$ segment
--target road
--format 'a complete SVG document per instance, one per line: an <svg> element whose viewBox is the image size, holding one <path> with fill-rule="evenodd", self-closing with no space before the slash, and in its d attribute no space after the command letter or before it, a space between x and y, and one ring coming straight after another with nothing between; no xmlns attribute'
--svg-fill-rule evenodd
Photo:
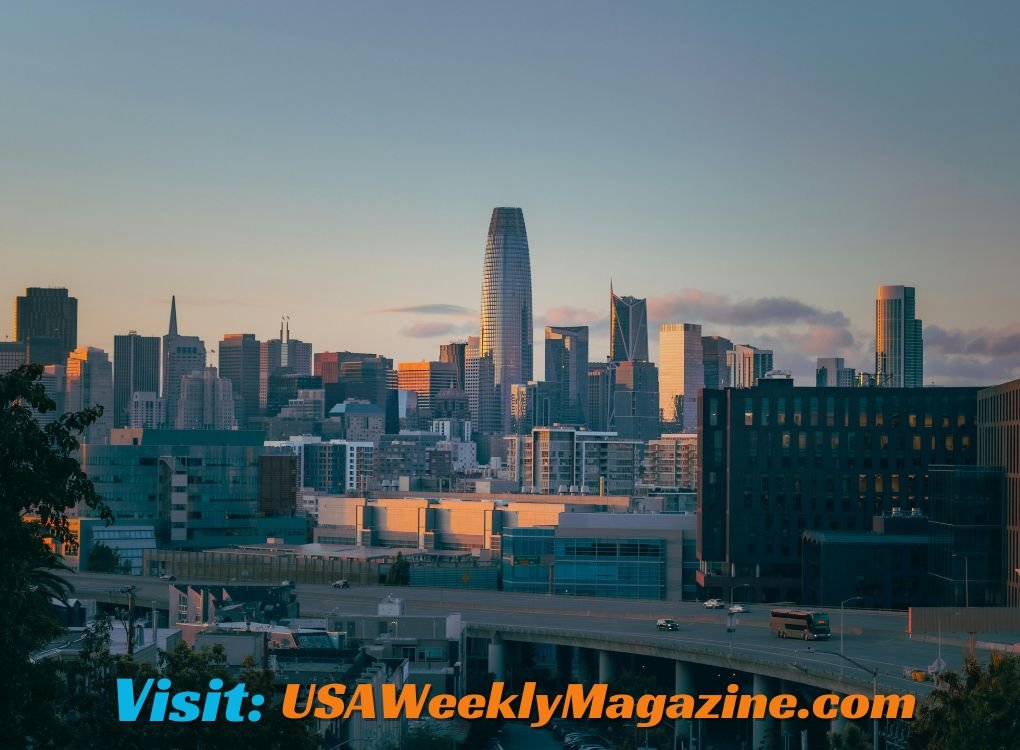
<svg viewBox="0 0 1020 750"><path fill-rule="evenodd" d="M296 589L303 617L314 616L375 613L378 602L390 594L403 598L407 615L461 613L469 626L505 626L545 627L607 636L619 641L624 652L627 639L636 636L651 643L696 646L739 657L745 655L832 673L844 672L847 678L870 685L871 675L840 658L840 610L829 611L832 634L830 641L806 642L776 639L768 630L769 605L754 605L749 613L735 617L735 633L727 634L727 610L706 610L701 603L582 598L481 591L366 586L340 590L324 585L299 585ZM916 691L920 687L903 677L904 666L923 669L940 657L939 644L911 640L906 633L906 613L847 609L844 614L844 654L879 673L879 688ZM80 598L108 596L126 584L137 585L136 600L141 607L153 599L165 608L169 584L156 579L82 573L69 576ZM964 649L959 641L950 646L947 638L940 655L955 670L962 666ZM681 624L679 631L656 632L655 619L670 616Z"/></svg>

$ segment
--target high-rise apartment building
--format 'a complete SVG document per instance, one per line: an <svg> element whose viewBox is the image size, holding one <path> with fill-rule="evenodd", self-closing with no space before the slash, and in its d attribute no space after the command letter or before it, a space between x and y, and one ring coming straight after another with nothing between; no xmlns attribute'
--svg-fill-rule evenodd
<svg viewBox="0 0 1020 750"><path fill-rule="evenodd" d="M65 410L73 412L97 406L103 406L103 413L101 417L86 428L81 437L82 443L107 444L113 424L113 377L112 366L106 352L101 349L93 347L80 347L71 352L67 361L65 373Z"/></svg>
<svg viewBox="0 0 1020 750"><path fill-rule="evenodd" d="M452 342L440 345L439 361L445 363L453 364L455 366L457 375L456 382L454 387L459 390L465 390L465 370L466 342Z"/></svg>
<svg viewBox="0 0 1020 750"><path fill-rule="evenodd" d="M545 326L545 379L557 392L557 414L552 416L556 423L581 426L585 424L588 401L588 351L589 331L587 326Z"/></svg>
<svg viewBox="0 0 1020 750"><path fill-rule="evenodd" d="M44 357L42 349L38 349L32 364L63 364L71 351L77 348L77 299L69 296L67 288L45 288L31 287L26 289L25 295L16 297L14 325L16 342L28 342L35 337L59 339L59 350L50 352L50 356ZM43 361L44 358L53 361Z"/></svg>
<svg viewBox="0 0 1020 750"><path fill-rule="evenodd" d="M762 350L749 345L735 345L731 350L726 352L727 369L729 380L729 386L735 388L752 388L764 379L766 374L774 369L773 364L773 350Z"/></svg>
<svg viewBox="0 0 1020 750"><path fill-rule="evenodd" d="M647 322L647 299L615 295L611 282L610 349L610 359L615 362L634 361L645 362L649 361Z"/></svg>
<svg viewBox="0 0 1020 750"><path fill-rule="evenodd" d="M134 330L125 335L115 335L114 340L114 405L113 418L115 427L129 426L132 396L136 392L159 392L160 358L160 339L156 336L140 336Z"/></svg>
<svg viewBox="0 0 1020 750"><path fill-rule="evenodd" d="M733 349L733 342L721 336L702 336L702 352L704 375L704 388L722 389L729 386L729 374L727 366L727 353Z"/></svg>
<svg viewBox="0 0 1020 750"><path fill-rule="evenodd" d="M312 372L312 345L289 336L289 319L285 318L281 323L280 338L260 342L260 377L259 406L264 411L268 409L269 401L270 378L282 372L295 374L301 376L310 376ZM301 387L315 387L308 384Z"/></svg>
<svg viewBox="0 0 1020 750"><path fill-rule="evenodd" d="M663 434L659 439L648 441L643 462L641 484L649 488L693 492L697 491L697 443L698 437L696 433Z"/></svg>
<svg viewBox="0 0 1020 750"><path fill-rule="evenodd" d="M549 493L567 492L583 494L631 494L638 481L643 447L640 441L625 439L613 433L592 432L571 428L537 427L528 435L506 437L507 464L515 481L519 482L523 489Z"/></svg>
<svg viewBox="0 0 1020 750"><path fill-rule="evenodd" d="M226 333L219 344L218 359L220 377L225 378L231 382L238 426L247 427L250 420L259 414L261 351L261 344L253 333Z"/></svg>
<svg viewBox="0 0 1020 750"><path fill-rule="evenodd" d="M488 231L482 282L479 359L491 358L492 387L479 390L479 430L484 433L506 433L510 425L511 386L516 383L525 383L533 379L533 322L531 271L528 239L522 209L500 207L493 210ZM480 377L478 388L488 384Z"/></svg>
<svg viewBox="0 0 1020 750"><path fill-rule="evenodd" d="M215 367L206 367L202 372L194 371L182 376L177 415L175 423L180 430L231 430L237 428L232 386L229 380L219 377Z"/></svg>
<svg viewBox="0 0 1020 750"><path fill-rule="evenodd" d="M978 394L978 462L981 466L1004 469L1005 474L1005 522L1004 567L1006 582L1006 606L1020 607L1020 378L1003 384L981 390Z"/></svg>
<svg viewBox="0 0 1020 750"><path fill-rule="evenodd" d="M875 380L878 387L917 387L923 385L923 354L922 321L916 318L916 288L898 285L878 286L875 321Z"/></svg>
<svg viewBox="0 0 1020 750"><path fill-rule="evenodd" d="M697 406L699 393L704 387L705 380L703 354L702 328L700 324L676 323L660 324L659 389L659 407L664 428L672 432L694 433L697 429Z"/></svg>
<svg viewBox="0 0 1020 750"><path fill-rule="evenodd" d="M816 386L821 387L853 387L857 384L856 369L845 367L845 360L841 357L816 358Z"/></svg>
<svg viewBox="0 0 1020 750"><path fill-rule="evenodd" d="M180 397L182 377L194 371L202 372L206 365L206 349L203 341L198 336L184 336L179 334L178 329L175 295L172 299L168 332L163 338L163 364L162 393L165 406L167 425L173 425L178 411L178 402Z"/></svg>

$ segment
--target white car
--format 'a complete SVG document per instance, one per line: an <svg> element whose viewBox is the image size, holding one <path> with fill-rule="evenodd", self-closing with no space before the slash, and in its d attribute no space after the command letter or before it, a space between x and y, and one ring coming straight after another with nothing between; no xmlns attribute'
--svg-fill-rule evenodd
<svg viewBox="0 0 1020 750"><path fill-rule="evenodd" d="M712 598L704 602L704 607L708 609L721 609L725 607L725 603L718 599Z"/></svg>
<svg viewBox="0 0 1020 750"><path fill-rule="evenodd" d="M738 603L739 604L735 604L728 609L731 614L743 614L749 612L748 608L743 605Z"/></svg>
<svg viewBox="0 0 1020 750"><path fill-rule="evenodd" d="M344 579L340 579L332 582L332 587L336 589L345 589L350 588L349 580Z"/></svg>

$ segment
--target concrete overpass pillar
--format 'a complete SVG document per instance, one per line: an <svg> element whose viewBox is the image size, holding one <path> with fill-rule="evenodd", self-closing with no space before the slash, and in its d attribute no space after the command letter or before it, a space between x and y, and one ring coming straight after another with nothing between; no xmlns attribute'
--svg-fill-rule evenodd
<svg viewBox="0 0 1020 750"><path fill-rule="evenodd" d="M614 680L616 675L613 660L613 653L608 651L600 650L598 654L598 683L608 683Z"/></svg>
<svg viewBox="0 0 1020 750"><path fill-rule="evenodd" d="M845 729L847 725L847 719L841 715L837 715L836 717L830 720L830 732L836 734L841 734Z"/></svg>
<svg viewBox="0 0 1020 750"><path fill-rule="evenodd" d="M502 637L499 633L494 633L490 641L488 648L488 672L493 674L496 681L501 681L505 680L505 660L506 656L505 651L506 647Z"/></svg>
<svg viewBox="0 0 1020 750"><path fill-rule="evenodd" d="M556 677L564 682L569 682L573 674L572 666L573 660L573 647L557 645L555 648L556 664Z"/></svg>
<svg viewBox="0 0 1020 750"><path fill-rule="evenodd" d="M675 679L674 694L697 695L695 683L694 665L687 662L676 660L675 665ZM681 742L685 743L689 748L691 735L691 720L678 720L674 724L675 744L677 748Z"/></svg>
<svg viewBox="0 0 1020 750"><path fill-rule="evenodd" d="M752 750L778 750L778 723L770 717L753 720L752 741ZM752 692L756 695L764 695L770 698L776 693L778 686L776 680L754 673Z"/></svg>

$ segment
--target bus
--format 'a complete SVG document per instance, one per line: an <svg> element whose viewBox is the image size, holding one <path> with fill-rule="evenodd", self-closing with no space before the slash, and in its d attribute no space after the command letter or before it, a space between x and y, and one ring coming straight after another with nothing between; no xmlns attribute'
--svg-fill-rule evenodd
<svg viewBox="0 0 1020 750"><path fill-rule="evenodd" d="M772 610L770 614L770 632L780 638L794 638L808 640L827 639L830 635L829 617L826 613L800 610Z"/></svg>

